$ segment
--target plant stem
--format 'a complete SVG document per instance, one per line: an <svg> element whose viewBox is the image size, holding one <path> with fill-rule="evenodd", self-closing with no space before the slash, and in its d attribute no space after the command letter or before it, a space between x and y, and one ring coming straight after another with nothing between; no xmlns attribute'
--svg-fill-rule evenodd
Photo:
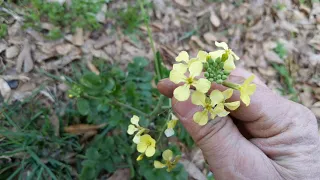
<svg viewBox="0 0 320 180"><path fill-rule="evenodd" d="M149 115L131 106L125 104L115 100L113 102L116 104L131 110L138 114L142 115L143 116L148 117Z"/></svg>
<svg viewBox="0 0 320 180"><path fill-rule="evenodd" d="M227 87L237 90L239 90L240 85L238 84L233 83L231 82L225 81L224 80L222 84Z"/></svg>
<svg viewBox="0 0 320 180"><path fill-rule="evenodd" d="M152 112L151 112L149 116L150 120L154 118L154 117L161 109L161 107L163 103L163 100L166 98L162 95L160 95L160 97L156 106Z"/></svg>
<svg viewBox="0 0 320 180"><path fill-rule="evenodd" d="M163 126L157 139L156 142L159 142L160 138L161 140L162 135L164 132L166 128L167 124L167 123L169 120L171 113L172 112L169 112L167 118L166 122Z"/></svg>
<svg viewBox="0 0 320 180"><path fill-rule="evenodd" d="M142 13L144 17L145 27L146 25L148 35L150 42L152 51L154 55L154 59L156 60L157 59L156 55L156 51L152 35L149 22L148 16L145 11L142 0L139 0L140 8ZM159 80L163 78L161 76L159 64L156 62L155 61L155 66L156 74Z"/></svg>

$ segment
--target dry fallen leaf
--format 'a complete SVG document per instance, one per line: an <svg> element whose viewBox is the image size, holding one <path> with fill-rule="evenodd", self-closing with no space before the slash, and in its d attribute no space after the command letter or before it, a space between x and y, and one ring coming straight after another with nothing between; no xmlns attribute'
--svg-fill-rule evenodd
<svg viewBox="0 0 320 180"><path fill-rule="evenodd" d="M108 180L129 180L130 178L130 169L128 168L124 168L126 169L117 169L112 176L107 179Z"/></svg>
<svg viewBox="0 0 320 180"><path fill-rule="evenodd" d="M97 130L106 126L108 124L104 123L99 125L83 124L78 124L69 126L64 128L64 131L71 134L82 134L88 132L88 131Z"/></svg>
<svg viewBox="0 0 320 180"><path fill-rule="evenodd" d="M272 62L280 64L284 64L284 61L273 51L268 50L270 51L266 51L265 50L264 55L266 59L269 63L273 63Z"/></svg>
<svg viewBox="0 0 320 180"><path fill-rule="evenodd" d="M81 46L84 44L84 33L82 28L77 28L75 33L72 37L72 42L74 45Z"/></svg>
<svg viewBox="0 0 320 180"><path fill-rule="evenodd" d="M186 171L188 172L189 176L197 180L206 180L206 179L205 175L201 172L199 168L195 167L197 166L188 160L186 159L181 159L179 162L183 165Z"/></svg>
<svg viewBox="0 0 320 180"><path fill-rule="evenodd" d="M19 55L17 59L16 70L17 72L21 72L22 64L23 66L23 72L29 72L33 69L34 63L31 54L31 50L30 45L28 40L26 39L24 43L23 48Z"/></svg>
<svg viewBox="0 0 320 180"><path fill-rule="evenodd" d="M11 90L10 86L8 84L4 79L0 78L0 92L2 96L5 100L6 101L10 98Z"/></svg>
<svg viewBox="0 0 320 180"><path fill-rule="evenodd" d="M191 5L191 1L189 0L174 0L176 3L182 6L187 7Z"/></svg>
<svg viewBox="0 0 320 180"><path fill-rule="evenodd" d="M8 57L8 59L16 57L19 53L19 48L16 46L12 46L8 48L7 47L5 54L7 59Z"/></svg>
<svg viewBox="0 0 320 180"><path fill-rule="evenodd" d="M210 20L214 27L219 27L220 25L220 19L219 18L213 10L211 10L210 13Z"/></svg>
<svg viewBox="0 0 320 180"><path fill-rule="evenodd" d="M87 67L94 73L97 75L101 74L100 73L98 69L93 65L91 61L88 61L87 63Z"/></svg>
<svg viewBox="0 0 320 180"><path fill-rule="evenodd" d="M218 40L216 36L212 33L210 32L206 32L203 36L203 37L208 44L214 44L214 42Z"/></svg>

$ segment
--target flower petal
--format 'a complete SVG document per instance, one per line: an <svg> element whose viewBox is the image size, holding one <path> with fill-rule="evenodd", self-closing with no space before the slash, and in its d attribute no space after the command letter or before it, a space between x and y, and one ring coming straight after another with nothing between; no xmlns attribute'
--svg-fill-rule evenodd
<svg viewBox="0 0 320 180"><path fill-rule="evenodd" d="M240 94L240 98L245 105L248 106L250 103L250 99L249 95L242 93Z"/></svg>
<svg viewBox="0 0 320 180"><path fill-rule="evenodd" d="M143 159L144 155L145 154L140 154L137 158L136 160L139 161Z"/></svg>
<svg viewBox="0 0 320 180"><path fill-rule="evenodd" d="M218 47L225 49L223 50L228 50L229 49L227 44L224 42L219 42L215 41L215 45Z"/></svg>
<svg viewBox="0 0 320 180"><path fill-rule="evenodd" d="M155 147L150 146L146 149L145 153L147 157L152 157L155 153Z"/></svg>
<svg viewBox="0 0 320 180"><path fill-rule="evenodd" d="M167 124L167 128L169 129L173 129L176 125L178 121L177 119L174 119L170 120Z"/></svg>
<svg viewBox="0 0 320 180"><path fill-rule="evenodd" d="M142 141L141 140L140 138L140 143L137 144L137 150L138 152L143 153L147 150L148 147L146 143Z"/></svg>
<svg viewBox="0 0 320 180"><path fill-rule="evenodd" d="M230 51L232 56L233 56L235 60L239 60L240 58L232 51Z"/></svg>
<svg viewBox="0 0 320 180"><path fill-rule="evenodd" d="M253 75L252 75L244 81L243 85L248 85L254 80L255 76Z"/></svg>
<svg viewBox="0 0 320 180"><path fill-rule="evenodd" d="M166 137L170 137L174 135L175 132L174 131L172 128L169 128L164 131L164 132L166 136Z"/></svg>
<svg viewBox="0 0 320 180"><path fill-rule="evenodd" d="M225 53L225 50L219 50L211 52L209 54L212 59L215 60L220 57Z"/></svg>
<svg viewBox="0 0 320 180"><path fill-rule="evenodd" d="M211 105L214 106L224 101L224 97L223 93L218 90L214 90L210 93Z"/></svg>
<svg viewBox="0 0 320 180"><path fill-rule="evenodd" d="M170 149L166 149L168 150L165 150L162 154L163 159L167 161L171 161L173 157L173 153Z"/></svg>
<svg viewBox="0 0 320 180"><path fill-rule="evenodd" d="M189 60L189 56L187 52L185 51L181 51L175 59L177 62L182 62L180 61L188 62Z"/></svg>
<svg viewBox="0 0 320 180"><path fill-rule="evenodd" d="M222 111L216 115L220 116L218 117L225 117L231 112L229 112L224 109L222 110L224 111Z"/></svg>
<svg viewBox="0 0 320 180"><path fill-rule="evenodd" d="M157 168L163 168L167 166L159 161L155 160L154 163L154 167Z"/></svg>
<svg viewBox="0 0 320 180"><path fill-rule="evenodd" d="M190 88L189 90L190 86L186 84L185 85L177 87L174 91L174 93L173 93L175 98L179 101L184 101L188 99L190 95Z"/></svg>
<svg viewBox="0 0 320 180"><path fill-rule="evenodd" d="M204 61L205 63L208 55L209 54L205 51L199 51L197 55L197 57L199 61L204 63Z"/></svg>
<svg viewBox="0 0 320 180"><path fill-rule="evenodd" d="M208 120L208 111L206 110L202 110L204 111L196 112L193 116L193 120L200 125L204 125L207 124Z"/></svg>
<svg viewBox="0 0 320 180"><path fill-rule="evenodd" d="M191 77L199 76L201 74L203 67L203 66L202 62L198 61L191 63L189 68L190 76Z"/></svg>
<svg viewBox="0 0 320 180"><path fill-rule="evenodd" d="M170 73L169 79L176 84L181 83L179 82L184 82L186 78L186 77L183 72L178 71L174 70L173 69Z"/></svg>
<svg viewBox="0 0 320 180"><path fill-rule="evenodd" d="M210 115L211 119L214 119L216 116L217 115L216 112L211 109L209 112L210 112Z"/></svg>
<svg viewBox="0 0 320 180"><path fill-rule="evenodd" d="M199 91L194 91L192 94L191 99L192 103L196 105L200 105L204 107L205 105L205 101L206 95L203 93Z"/></svg>
<svg viewBox="0 0 320 180"><path fill-rule="evenodd" d="M232 96L233 92L233 89L229 88L228 89L222 92L222 93L224 96L224 100L228 99Z"/></svg>
<svg viewBox="0 0 320 180"><path fill-rule="evenodd" d="M133 117L131 119L131 123L139 127L138 121L139 123L139 117L135 115L133 115Z"/></svg>
<svg viewBox="0 0 320 180"><path fill-rule="evenodd" d="M211 82L208 80L203 78L199 78L201 79L195 80L194 81L192 84L196 89L198 91L203 93L207 93L211 86Z"/></svg>
<svg viewBox="0 0 320 180"><path fill-rule="evenodd" d="M225 105L228 109L232 110L236 110L240 105L240 101L234 101L236 102L224 103L224 107Z"/></svg>
<svg viewBox="0 0 320 180"><path fill-rule="evenodd" d="M229 55L228 59L224 62L224 70L231 71L235 69L234 58L233 57Z"/></svg>
<svg viewBox="0 0 320 180"><path fill-rule="evenodd" d="M256 85L254 84L249 84L247 88L247 93L248 95L252 95L256 90Z"/></svg>
<svg viewBox="0 0 320 180"><path fill-rule="evenodd" d="M135 125L130 124L128 127L127 133L130 135L134 134L134 132L135 132L139 129L134 126Z"/></svg>
<svg viewBox="0 0 320 180"><path fill-rule="evenodd" d="M180 72L182 74L183 74L187 71L188 67L188 65L187 64L179 63L178 64L174 64L173 67L172 71L173 70Z"/></svg>

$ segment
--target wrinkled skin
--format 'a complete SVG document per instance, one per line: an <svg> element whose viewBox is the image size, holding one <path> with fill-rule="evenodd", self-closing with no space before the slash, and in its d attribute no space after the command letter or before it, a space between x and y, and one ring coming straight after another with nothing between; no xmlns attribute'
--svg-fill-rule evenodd
<svg viewBox="0 0 320 180"><path fill-rule="evenodd" d="M166 79L162 80L158 84L159 91L166 96L172 99L172 105L175 113L202 151L216 179L220 180L224 179L228 180L232 179L243 180L241 179L259 180L295 179L299 180L314 179L320 179L320 146L317 121L312 112L304 106L285 99L275 94L260 80L256 77L253 83L257 84L257 89L251 98L251 104L247 107L242 103L238 110L233 111L228 117L212 119L204 126L200 126L193 121L192 117L194 113L201 109L197 106L193 105L189 99L183 102L179 102L172 97L173 90L178 86ZM236 69L231 74L230 81L240 83L252 74L242 69ZM230 101L239 100L239 93L235 91ZM219 85L212 85L211 90L216 89L223 90L226 88Z"/></svg>

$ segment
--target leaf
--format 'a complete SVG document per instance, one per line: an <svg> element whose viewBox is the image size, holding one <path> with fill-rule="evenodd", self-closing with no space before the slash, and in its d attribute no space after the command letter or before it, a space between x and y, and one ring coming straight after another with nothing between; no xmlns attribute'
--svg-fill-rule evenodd
<svg viewBox="0 0 320 180"><path fill-rule="evenodd" d="M102 81L100 77L101 76L99 76L94 73L90 72L91 73L88 73L84 75L83 76L80 80L81 84L89 88L95 88L99 87L102 83Z"/></svg>
<svg viewBox="0 0 320 180"><path fill-rule="evenodd" d="M77 101L77 108L80 114L83 115L88 115L88 114L90 110L89 102L85 99L81 98L80 97Z"/></svg>

